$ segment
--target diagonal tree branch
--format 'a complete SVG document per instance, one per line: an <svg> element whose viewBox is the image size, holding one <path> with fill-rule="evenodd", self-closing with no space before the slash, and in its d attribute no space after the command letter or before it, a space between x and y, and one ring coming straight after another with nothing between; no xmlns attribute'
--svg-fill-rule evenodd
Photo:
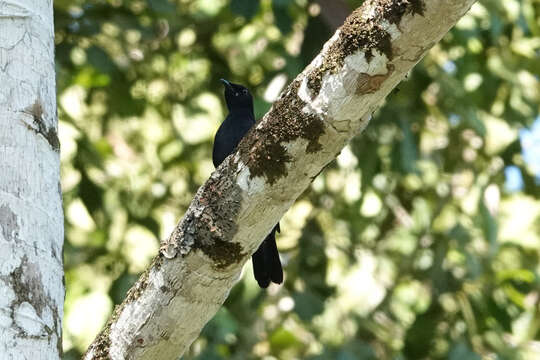
<svg viewBox="0 0 540 360"><path fill-rule="evenodd" d="M108 324L87 351L84 359L175 359L182 355L221 306L240 275L242 266L285 212L329 162L334 159L347 142L365 128L373 113L389 93L433 45L437 43L470 7L475 0L371 0L351 14L309 66L293 81L269 111L240 144L237 153L229 157L199 190L184 217L170 236L162 245L160 253L114 313Z"/></svg>

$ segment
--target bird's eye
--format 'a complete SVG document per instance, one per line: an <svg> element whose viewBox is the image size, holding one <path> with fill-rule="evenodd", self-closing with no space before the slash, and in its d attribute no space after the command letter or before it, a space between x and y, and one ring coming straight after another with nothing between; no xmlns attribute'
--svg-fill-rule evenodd
<svg viewBox="0 0 540 360"><path fill-rule="evenodd" d="M248 94L248 90L246 88L245 90L244 88L243 93L247 95Z"/></svg>

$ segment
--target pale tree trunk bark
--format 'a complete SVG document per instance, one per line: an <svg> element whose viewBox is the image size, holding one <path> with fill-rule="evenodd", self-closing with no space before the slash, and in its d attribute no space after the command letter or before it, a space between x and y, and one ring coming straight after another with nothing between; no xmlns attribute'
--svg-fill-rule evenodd
<svg viewBox="0 0 540 360"><path fill-rule="evenodd" d="M60 187L59 152L56 112L53 15L52 0L0 0L0 359L59 359L62 351L61 340L61 323L64 297L62 252L63 238L63 217Z"/></svg>
<svg viewBox="0 0 540 360"><path fill-rule="evenodd" d="M322 51L283 93L270 110L239 145L238 152L225 161L199 190L184 217L170 236L162 245L160 253L114 313L108 324L87 351L84 359L175 359L182 355L222 304L240 275L242 266L289 207L328 163L333 160L350 139L361 132L386 96L433 45L437 43L470 7L475 0L368 0L348 18L345 23L325 45Z"/></svg>

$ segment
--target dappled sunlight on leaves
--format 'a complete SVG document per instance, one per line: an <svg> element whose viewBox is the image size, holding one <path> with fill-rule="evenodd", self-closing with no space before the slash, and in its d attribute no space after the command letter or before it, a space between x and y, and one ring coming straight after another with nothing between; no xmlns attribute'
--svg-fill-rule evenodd
<svg viewBox="0 0 540 360"><path fill-rule="evenodd" d="M285 284L261 290L253 278L251 263L223 306L183 359L481 359L540 359L539 302L540 267L539 104L540 9L534 0L483 1L476 4L392 93L361 136L354 139L283 216L278 243L285 272ZM77 359L157 251L160 240L168 236L189 205L198 188L212 172L211 141L226 112L220 78L244 84L252 90L258 119L268 110L282 88L308 64L333 32L321 1L289 0L150 0L76 1L55 0L56 58L64 208L66 216L65 268L67 288L64 329L65 359ZM362 0L330 2L336 6L357 7Z"/></svg>

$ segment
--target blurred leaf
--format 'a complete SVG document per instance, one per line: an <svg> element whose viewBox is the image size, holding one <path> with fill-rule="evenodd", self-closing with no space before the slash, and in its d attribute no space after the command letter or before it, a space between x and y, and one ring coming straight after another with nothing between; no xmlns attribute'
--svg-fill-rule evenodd
<svg viewBox="0 0 540 360"><path fill-rule="evenodd" d="M255 98L254 100L255 116L256 119L261 119L271 107L271 104L259 98Z"/></svg>
<svg viewBox="0 0 540 360"><path fill-rule="evenodd" d="M451 230L449 234L450 238L453 238L458 240L459 244L463 247L469 243L470 239L470 235L465 227L458 223L458 224L454 226Z"/></svg>
<svg viewBox="0 0 540 360"><path fill-rule="evenodd" d="M377 358L376 354L371 346L365 343L359 341L355 341L347 344L345 349L344 349L338 353L338 359L342 359L344 360L348 359L355 360L359 359L364 360L376 360Z"/></svg>
<svg viewBox="0 0 540 360"><path fill-rule="evenodd" d="M233 12L244 17L249 21L258 12L260 5L260 0L232 0L230 5L232 13Z"/></svg>
<svg viewBox="0 0 540 360"><path fill-rule="evenodd" d="M481 360L481 358L478 354L474 352L464 343L458 343L451 348L449 355L449 360Z"/></svg>
<svg viewBox="0 0 540 360"><path fill-rule="evenodd" d="M293 22L291 17L289 14L288 7L284 6L281 4L275 2L272 4L272 8L275 20L276 25L282 34L287 34L292 31L292 26Z"/></svg>
<svg viewBox="0 0 540 360"><path fill-rule="evenodd" d="M480 214L482 223L482 227L484 235L487 240L490 247L490 254L494 256L497 246L498 246L497 241L498 231L498 227L496 219L492 216L490 212L487 208L483 200L481 200L479 205L480 209Z"/></svg>
<svg viewBox="0 0 540 360"><path fill-rule="evenodd" d="M109 293L110 297L114 304L120 304L124 299L128 291L131 287L137 281L139 277L138 275L130 274L124 271L112 284Z"/></svg>
<svg viewBox="0 0 540 360"><path fill-rule="evenodd" d="M78 191L79 189L79 195L84 204L92 216L98 211L102 209L103 205L102 203L104 190L102 188L93 183L86 175L83 175L79 184Z"/></svg>
<svg viewBox="0 0 540 360"><path fill-rule="evenodd" d="M487 306L486 311L495 319L497 323L503 330L507 332L511 331L512 319L509 315L506 306L500 306L492 297L488 297L486 306Z"/></svg>
<svg viewBox="0 0 540 360"><path fill-rule="evenodd" d="M93 87L104 87L110 83L110 77L104 74L98 73L94 68L90 67L86 67L81 69L74 79L74 83L81 85L86 88L89 89Z"/></svg>
<svg viewBox="0 0 540 360"><path fill-rule="evenodd" d="M286 7L293 3L295 1L293 0L272 0L273 5L282 7Z"/></svg>
<svg viewBox="0 0 540 360"><path fill-rule="evenodd" d="M321 298L311 293L307 292L301 293L294 293L293 297L295 304L294 310L303 321L311 321L313 317L323 312L324 308L324 303Z"/></svg>
<svg viewBox="0 0 540 360"><path fill-rule="evenodd" d="M125 79L119 78L113 78L113 79L109 86L109 93L110 97L108 102L108 106L111 114L117 114L123 116L131 116L140 115L143 113L145 106L145 102L141 99L135 99L131 96L130 87L126 82Z"/></svg>
<svg viewBox="0 0 540 360"><path fill-rule="evenodd" d="M465 115L464 116L464 117L466 124L470 126L479 136L484 137L486 134L486 129L484 124L482 121L478 116L476 110L472 109L469 109Z"/></svg>
<svg viewBox="0 0 540 360"><path fill-rule="evenodd" d="M408 329L405 341L404 353L408 358L415 359L420 359L426 357L430 352L433 345L433 334L435 334L437 325L438 325L444 314L438 304L432 303L428 310L422 314L417 315L415 320L411 327Z"/></svg>
<svg viewBox="0 0 540 360"><path fill-rule="evenodd" d="M161 15L166 15L175 14L176 12L176 6L173 4L168 0L148 0L149 6L153 11Z"/></svg>
<svg viewBox="0 0 540 360"><path fill-rule="evenodd" d="M358 158L362 158L361 175L361 190L364 194L371 185L372 187L373 178L380 170L380 159L375 150L378 146L377 142L373 140L371 136L365 135L360 138L353 139L352 146L354 153Z"/></svg>
<svg viewBox="0 0 540 360"><path fill-rule="evenodd" d="M305 33L309 34L313 41L304 41L302 44L301 52L303 63L303 67L308 65L319 53L322 46L326 40L332 36L332 32L328 25L323 21L321 16L317 16L315 17L309 17L307 26L305 30ZM295 71L294 74L298 74L298 71Z"/></svg>
<svg viewBox="0 0 540 360"><path fill-rule="evenodd" d="M365 359L365 357L364 357L359 354L354 354L348 351L344 350L338 353L337 360L350 360Z"/></svg>
<svg viewBox="0 0 540 360"><path fill-rule="evenodd" d="M207 325L204 330L205 335L208 336L218 343L223 343L227 342L227 337L228 335L237 333L238 329L238 324L235 318L230 314L226 308L221 308L217 313L214 318L213 322Z"/></svg>
<svg viewBox="0 0 540 360"><path fill-rule="evenodd" d="M402 131L403 137L399 144L399 168L405 173L413 173L418 172L416 165L416 161L418 157L418 153L416 145L416 142L410 129L410 123L401 118L399 122L400 127Z"/></svg>
<svg viewBox="0 0 540 360"><path fill-rule="evenodd" d="M211 346L206 348L205 348L203 352L201 353L199 358L201 359L208 360L223 360L223 357L218 354L213 346Z"/></svg>
<svg viewBox="0 0 540 360"><path fill-rule="evenodd" d="M62 354L62 360L78 360L81 358L82 354L81 354L77 351L74 349L72 349L67 352L64 352L63 356Z"/></svg>
<svg viewBox="0 0 540 360"><path fill-rule="evenodd" d="M102 73L110 74L117 71L117 67L106 52L102 49L96 46L90 46L86 51L88 59L89 64L90 64L95 68Z"/></svg>
<svg viewBox="0 0 540 360"><path fill-rule="evenodd" d="M275 332L271 334L270 338L270 342L272 349L277 352L284 349L288 347L296 346L300 342L293 333L287 330L280 326Z"/></svg>

